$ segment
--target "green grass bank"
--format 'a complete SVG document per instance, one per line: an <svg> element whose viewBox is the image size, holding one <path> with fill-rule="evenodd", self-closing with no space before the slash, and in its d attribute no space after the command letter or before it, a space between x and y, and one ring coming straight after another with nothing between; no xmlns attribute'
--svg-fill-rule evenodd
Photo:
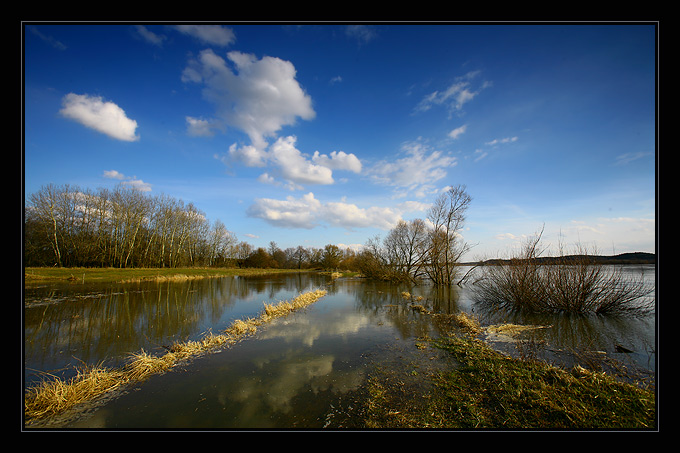
<svg viewBox="0 0 680 453"><path fill-rule="evenodd" d="M294 269L229 268L202 268L198 267L176 268L68 268L46 267L25 267L24 272L24 284L28 285L49 282L64 282L69 281L75 283L111 283L153 280L159 280L203 278L233 276L263 275L264 274L300 272Z"/></svg>

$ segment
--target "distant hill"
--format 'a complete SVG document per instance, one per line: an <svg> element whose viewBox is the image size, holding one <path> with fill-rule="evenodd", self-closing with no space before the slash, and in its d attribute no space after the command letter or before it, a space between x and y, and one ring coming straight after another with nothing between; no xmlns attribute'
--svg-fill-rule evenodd
<svg viewBox="0 0 680 453"><path fill-rule="evenodd" d="M588 255L588 258L598 263L607 264L656 264L656 257L654 253L638 252L632 252L608 256ZM484 264L499 264L509 262L509 259L491 259L483 261ZM557 258L553 257L539 257L536 261L546 264L552 264ZM584 257L586 255L568 255L558 258L561 260L577 260ZM468 264L482 264L477 262L475 263L465 263Z"/></svg>

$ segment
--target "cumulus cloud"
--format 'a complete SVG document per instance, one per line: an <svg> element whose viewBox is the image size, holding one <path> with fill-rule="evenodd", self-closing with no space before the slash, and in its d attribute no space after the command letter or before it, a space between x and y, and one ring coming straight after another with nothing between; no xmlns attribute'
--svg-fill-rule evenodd
<svg viewBox="0 0 680 453"><path fill-rule="evenodd" d="M250 144L232 144L226 154L219 158L226 164L237 162L250 167L272 166L272 170L259 177L262 182L275 183L274 177L283 179L289 188L299 188L304 184L334 184L332 170L344 170L359 173L362 167L360 160L353 154L342 151L333 151L328 155L315 152L311 159L296 148L296 136L279 137L270 145L267 140L275 137L284 126L295 124L298 119L311 120L316 114L312 106L311 98L302 88L296 79L296 71L292 63L273 57L257 58L253 55L236 51L228 52L226 60L208 48L189 62L182 75L182 81L203 84L203 97L215 105L215 119L211 120L187 117L189 134L208 136L221 126L235 128L245 133L250 139Z"/></svg>
<svg viewBox="0 0 680 453"><path fill-rule="evenodd" d="M323 203L314 197L314 193L310 192L299 198L290 196L283 200L264 198L256 199L247 211L248 216L262 219L274 226L289 228L304 228L309 229L322 225L335 226L348 229L361 228L377 228L388 230L394 227L406 212L423 209L424 205L417 202L402 204L396 207L380 207L374 206L363 208L345 201Z"/></svg>
<svg viewBox="0 0 680 453"><path fill-rule="evenodd" d="M233 51L227 53L227 60L214 53L210 48L201 52L197 59L190 60L182 75L182 81L203 84L203 97L216 106L216 117L226 125L242 131L248 135L253 146L260 150L267 148L267 137L273 137L283 126L295 124L298 117L309 121L316 116L310 96L304 91L296 79L296 71L292 63L273 57L266 56L258 60L254 55Z"/></svg>
<svg viewBox="0 0 680 453"><path fill-rule="evenodd" d="M173 28L184 34L194 37L204 43L213 45L224 46L232 44L236 39L233 30L227 27L219 25L177 25Z"/></svg>
<svg viewBox="0 0 680 453"><path fill-rule="evenodd" d="M320 202L314 198L314 194L310 192L298 199L290 196L283 200L279 200L267 198L256 199L254 204L249 207L247 211L248 216L262 219L275 226L290 228L305 228L309 229L314 228L317 224L317 214L322 206Z"/></svg>
<svg viewBox="0 0 680 453"><path fill-rule="evenodd" d="M393 208L381 207L360 208L354 204L343 202L330 202L325 205L324 219L332 225L347 228L363 228L372 227L387 230L395 226L401 218L401 213Z"/></svg>
<svg viewBox="0 0 680 453"><path fill-rule="evenodd" d="M402 145L402 153L406 156L393 161L383 160L374 165L370 171L371 176L376 182L404 189L417 192L418 196L423 196L434 189L433 183L442 179L447 175L447 169L457 164L456 158L437 150L432 150L419 142L411 142Z"/></svg>
<svg viewBox="0 0 680 453"><path fill-rule="evenodd" d="M232 144L229 149L228 155L233 160L238 161L250 167L260 167L264 166L268 158L267 152L252 145L247 145L239 147L237 144Z"/></svg>
<svg viewBox="0 0 680 453"><path fill-rule="evenodd" d="M315 184L328 185L334 183L333 170L345 170L352 171L357 173L361 171L361 163L355 155L342 152L332 152L330 156L319 154L317 150L310 159L296 147L297 139L294 135L279 138L265 150L251 145L239 146L235 144L231 145L227 157L219 158L226 164L233 162L239 162L250 167L269 167L270 171L263 174L258 178L260 182L284 186L290 189L299 189L306 184ZM277 178L282 179L286 182L280 182Z"/></svg>
<svg viewBox="0 0 680 453"><path fill-rule="evenodd" d="M73 93L69 93L62 99L62 108L59 113L65 117L73 120L87 127L104 134L112 138L125 141L137 141L139 138L135 133L137 126L137 122L127 117L125 111L113 102L105 101L99 96L80 95Z"/></svg>
<svg viewBox="0 0 680 453"><path fill-rule="evenodd" d="M342 151L332 151L329 156L325 154L320 154L315 150L312 160L316 163L331 169L346 170L356 173L361 173L362 165L359 159L353 154L349 154Z"/></svg>
<svg viewBox="0 0 680 453"><path fill-rule="evenodd" d="M269 157L272 162L279 170L282 177L288 181L300 184L331 184L334 182L331 169L327 167L309 162L296 147L296 138L292 136L279 138L270 148Z"/></svg>

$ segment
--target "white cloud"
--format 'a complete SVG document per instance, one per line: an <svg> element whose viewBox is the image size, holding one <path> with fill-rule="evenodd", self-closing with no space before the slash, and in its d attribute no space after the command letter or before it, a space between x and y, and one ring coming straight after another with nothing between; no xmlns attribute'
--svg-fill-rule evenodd
<svg viewBox="0 0 680 453"><path fill-rule="evenodd" d="M263 173L256 179L260 182L267 184L274 184L276 180L267 173Z"/></svg>
<svg viewBox="0 0 680 453"><path fill-rule="evenodd" d="M266 138L274 136L284 126L294 124L298 117L307 120L312 120L315 116L310 95L306 94L295 78L296 71L292 63L273 57L266 56L258 60L254 55L233 51L226 53L230 63L207 48L199 54L198 58L189 62L182 75L182 81L200 83L204 84L203 97L216 106L216 115L224 124L245 132L249 136L252 145L261 150L267 147Z"/></svg>
<svg viewBox="0 0 680 453"><path fill-rule="evenodd" d="M128 185L140 191L145 192L151 191L151 184L147 183L140 179L136 179L132 178L130 179L121 183L124 185Z"/></svg>
<svg viewBox="0 0 680 453"><path fill-rule="evenodd" d="M405 188L409 191L416 191L419 196L424 196L426 192L431 192L434 188L433 183L442 179L447 175L447 169L457 164L456 158L436 150L431 150L426 146L416 142L403 144L402 150L407 156L393 161L384 160L377 163L370 169L369 173L376 182L401 188Z"/></svg>
<svg viewBox="0 0 680 453"><path fill-rule="evenodd" d="M651 152L636 152L634 153L628 153L617 156L615 165L625 165L633 161L643 158L654 154Z"/></svg>
<svg viewBox="0 0 680 453"><path fill-rule="evenodd" d="M331 202L324 205L323 216L325 221L332 225L350 229L353 228L364 228L369 227L387 230L395 226L401 218L401 213L395 209L382 207L378 207L360 208L354 204L342 202Z"/></svg>
<svg viewBox="0 0 680 453"><path fill-rule="evenodd" d="M270 148L269 157L273 164L277 166L283 178L291 182L301 184L331 184L334 182L331 169L321 165L316 165L308 161L295 146L296 142L296 138L292 136L279 138Z"/></svg>
<svg viewBox="0 0 680 453"><path fill-rule="evenodd" d="M101 97L69 93L63 98L62 103L63 107L60 111L60 114L98 132L105 134L115 139L126 141L135 141L140 138L134 134L137 127L137 122L128 118L123 110L113 102L105 102Z"/></svg>
<svg viewBox="0 0 680 453"><path fill-rule="evenodd" d="M334 151L330 153L330 157L325 154L320 154L315 150L312 160L318 164L334 170L347 170L356 173L361 173L362 165L359 159L352 153L348 154L343 151Z"/></svg>
<svg viewBox="0 0 680 453"><path fill-rule="evenodd" d="M187 133L191 136L201 136L208 137L214 135L214 129L219 128L219 126L208 120L186 116L187 128Z"/></svg>
<svg viewBox="0 0 680 453"><path fill-rule="evenodd" d="M140 179L138 179L134 176L132 177L128 177L121 173L115 170L107 170L102 174L106 178L120 180L122 185L128 185L140 191L145 192L151 191L151 184L147 183Z"/></svg>
<svg viewBox="0 0 680 453"><path fill-rule="evenodd" d="M265 164L268 157L267 152L250 145L239 147L235 144L232 144L229 149L229 156L234 160L239 161L250 167L263 167Z"/></svg>
<svg viewBox="0 0 680 453"><path fill-rule="evenodd" d="M518 140L518 136L513 136L515 137L508 137L500 139L495 139L484 144L493 146L499 144L503 144L510 143L514 142Z"/></svg>
<svg viewBox="0 0 680 453"><path fill-rule="evenodd" d="M104 171L104 177L112 179L116 179L121 180L125 178L125 176L117 171L115 170L106 170L108 171Z"/></svg>
<svg viewBox="0 0 680 453"><path fill-rule="evenodd" d="M361 43L367 43L374 39L377 35L376 31L372 27L365 25L348 25L345 30L346 35L350 37L355 39Z"/></svg>
<svg viewBox="0 0 680 453"><path fill-rule="evenodd" d="M290 196L283 200L279 200L268 198L258 198L247 210L248 216L262 219L274 226L290 228L304 228L309 229L322 225L335 226L348 229L361 228L376 228L387 230L393 228L402 217L403 212L418 210L425 208L424 204L416 202L403 203L395 207L384 207L372 206L364 208L345 201L323 203L315 198L314 193L310 192L299 198Z"/></svg>
<svg viewBox="0 0 680 453"><path fill-rule="evenodd" d="M317 225L317 213L321 208L321 203L315 199L311 192L297 199L291 196L283 200L278 200L267 198L256 199L254 204L249 207L247 211L248 216L262 219L275 226L290 228L304 228L311 229Z"/></svg>
<svg viewBox="0 0 680 453"><path fill-rule="evenodd" d="M474 151L474 155L475 157L474 162L477 162L481 160L487 156L488 154L489 153L480 149L478 149Z"/></svg>
<svg viewBox="0 0 680 453"><path fill-rule="evenodd" d="M491 85L489 82L484 81L475 92L472 87L472 82L478 75L480 71L472 71L461 77L457 77L445 90L441 91L437 90L425 96L416 107L416 112L424 112L430 110L432 107L441 105L446 106L450 113L461 110L466 103L470 101L475 97L484 89Z"/></svg>
<svg viewBox="0 0 680 453"><path fill-rule="evenodd" d="M167 37L166 36L157 34L150 31L149 29L142 25L136 25L135 28L138 34L146 41L151 44L161 47L164 41Z"/></svg>
<svg viewBox="0 0 680 453"><path fill-rule="evenodd" d="M227 27L216 25L178 25L173 27L180 32L198 39L203 42L209 44L221 46L226 46L233 43L236 39L233 30Z"/></svg>
<svg viewBox="0 0 680 453"><path fill-rule="evenodd" d="M287 182L287 187L291 189L299 189L304 184L316 184L327 185L335 183L332 170L346 170L356 172L361 172L361 163L355 155L334 151L329 156L319 154L317 150L310 161L296 146L297 140L295 136L279 137L268 149L261 149L251 145L239 147L235 144L231 145L228 159L221 158L223 162L238 161L249 167L271 167L271 172L264 173L257 179L261 182L282 185L276 182L275 178L281 178Z"/></svg>
<svg viewBox="0 0 680 453"><path fill-rule="evenodd" d="M466 131L467 125L463 125L449 132L448 136L451 138L456 139Z"/></svg>

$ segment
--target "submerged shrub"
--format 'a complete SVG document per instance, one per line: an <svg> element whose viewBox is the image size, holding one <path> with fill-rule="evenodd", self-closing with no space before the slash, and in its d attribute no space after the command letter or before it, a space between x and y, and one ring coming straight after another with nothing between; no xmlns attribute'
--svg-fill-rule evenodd
<svg viewBox="0 0 680 453"><path fill-rule="evenodd" d="M474 298L479 302L509 309L545 312L559 312L583 314L644 314L654 309L654 299L649 297L655 288L646 285L642 276L636 278L626 275L620 267L605 266L595 261L587 251L580 247L575 255L539 260L539 249L540 233L524 244L519 256L504 262L483 266L481 278L477 282L474 289Z"/></svg>

